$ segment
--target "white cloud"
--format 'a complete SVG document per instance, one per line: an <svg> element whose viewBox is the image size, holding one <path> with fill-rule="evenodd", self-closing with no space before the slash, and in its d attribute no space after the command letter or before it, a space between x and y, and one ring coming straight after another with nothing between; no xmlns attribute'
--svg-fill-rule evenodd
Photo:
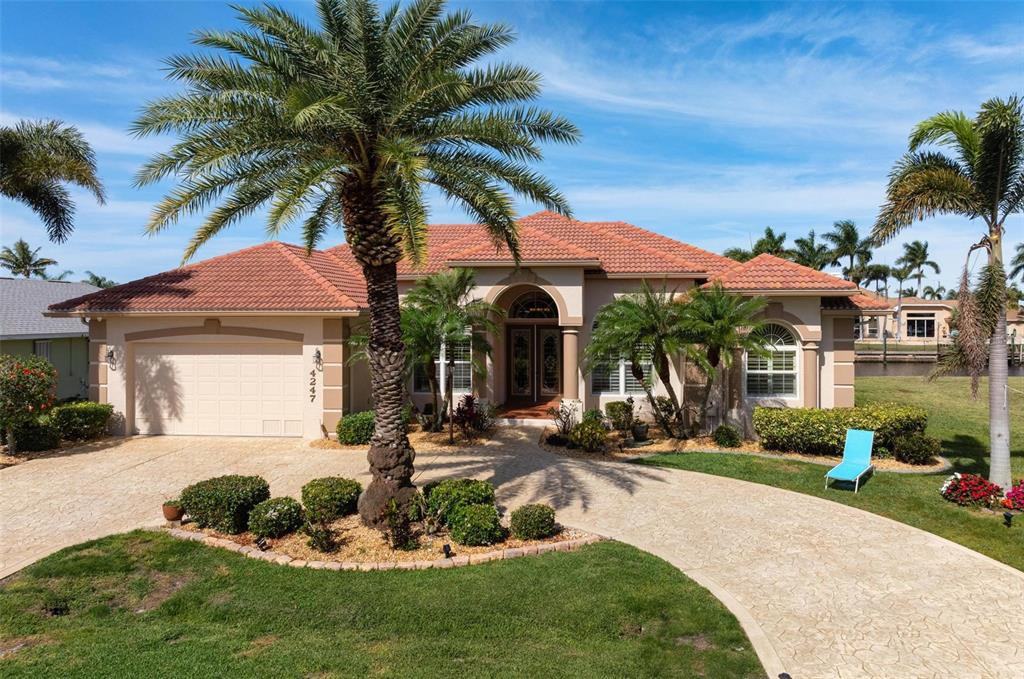
<svg viewBox="0 0 1024 679"><path fill-rule="evenodd" d="M85 92L94 97L108 99L112 96L124 95L133 99L148 96L154 96L168 89L168 84L164 82L159 62L151 59L137 58L129 62L90 62L71 57L60 60L29 55L7 53L0 55L0 83L4 88L34 92L67 90Z"/></svg>

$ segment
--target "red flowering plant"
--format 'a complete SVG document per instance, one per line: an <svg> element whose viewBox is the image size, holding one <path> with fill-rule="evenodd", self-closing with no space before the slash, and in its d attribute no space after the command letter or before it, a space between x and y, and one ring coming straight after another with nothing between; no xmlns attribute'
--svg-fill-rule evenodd
<svg viewBox="0 0 1024 679"><path fill-rule="evenodd" d="M1001 487L976 474L965 474L955 473L944 482L940 492L945 499L963 506L983 506L990 507L996 503L1002 494Z"/></svg>
<svg viewBox="0 0 1024 679"><path fill-rule="evenodd" d="M1024 511L1024 479L1019 479L1007 492L1001 503L1004 508L1009 509Z"/></svg>
<svg viewBox="0 0 1024 679"><path fill-rule="evenodd" d="M18 426L35 420L53 405L57 378L57 372L50 362L40 357L26 356L0 355L0 425L7 434L9 453L15 453L15 441L14 430Z"/></svg>

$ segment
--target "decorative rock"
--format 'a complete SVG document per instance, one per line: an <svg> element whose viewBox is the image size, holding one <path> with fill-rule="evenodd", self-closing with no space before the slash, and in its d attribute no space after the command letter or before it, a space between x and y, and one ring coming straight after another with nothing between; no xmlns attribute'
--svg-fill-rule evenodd
<svg viewBox="0 0 1024 679"><path fill-rule="evenodd" d="M279 564L285 565L290 563L293 559L289 556L281 554L279 554L274 557L273 561Z"/></svg>
<svg viewBox="0 0 1024 679"><path fill-rule="evenodd" d="M516 558L523 556L525 554L521 548L511 548L503 550L503 558L507 559Z"/></svg>
<svg viewBox="0 0 1024 679"><path fill-rule="evenodd" d="M443 568L445 569L453 567L453 558L445 558L433 562L433 567L438 568Z"/></svg>
<svg viewBox="0 0 1024 679"><path fill-rule="evenodd" d="M392 570L397 568L398 564L394 562L383 562L377 564L379 570Z"/></svg>
<svg viewBox="0 0 1024 679"><path fill-rule="evenodd" d="M541 544L537 546L537 554L544 554L555 550L556 543L547 543L545 544Z"/></svg>
<svg viewBox="0 0 1024 679"><path fill-rule="evenodd" d="M307 562L307 567L314 569L326 569L326 562L317 560Z"/></svg>
<svg viewBox="0 0 1024 679"><path fill-rule="evenodd" d="M308 562L305 560L293 559L288 565L299 568L307 566Z"/></svg>
<svg viewBox="0 0 1024 679"><path fill-rule="evenodd" d="M365 562L363 563L350 563L343 564L343 569L348 570L373 571L378 570L378 563L374 562Z"/></svg>
<svg viewBox="0 0 1024 679"><path fill-rule="evenodd" d="M470 564L470 557L466 556L458 556L452 558L452 562L454 566L464 566Z"/></svg>
<svg viewBox="0 0 1024 679"><path fill-rule="evenodd" d="M492 553L483 553L481 554L473 554L468 556L469 562L471 564L479 564L489 562L494 559Z"/></svg>
<svg viewBox="0 0 1024 679"><path fill-rule="evenodd" d="M325 569L337 571L341 570L342 564L339 562L325 562Z"/></svg>
<svg viewBox="0 0 1024 679"><path fill-rule="evenodd" d="M538 549L537 545L529 545L522 548L524 555L535 555L538 553Z"/></svg>
<svg viewBox="0 0 1024 679"><path fill-rule="evenodd" d="M405 570L416 570L416 562L410 561L405 562L400 562L394 565L398 568L396 569Z"/></svg>

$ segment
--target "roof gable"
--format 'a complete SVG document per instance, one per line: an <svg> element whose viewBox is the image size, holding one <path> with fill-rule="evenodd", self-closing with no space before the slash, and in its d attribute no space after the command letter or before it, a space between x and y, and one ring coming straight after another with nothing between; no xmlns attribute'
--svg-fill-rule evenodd
<svg viewBox="0 0 1024 679"><path fill-rule="evenodd" d="M794 290L851 292L859 293L859 287L852 282L769 254L761 254L746 262L737 263L712 278L706 285L721 284L724 289L735 291Z"/></svg>

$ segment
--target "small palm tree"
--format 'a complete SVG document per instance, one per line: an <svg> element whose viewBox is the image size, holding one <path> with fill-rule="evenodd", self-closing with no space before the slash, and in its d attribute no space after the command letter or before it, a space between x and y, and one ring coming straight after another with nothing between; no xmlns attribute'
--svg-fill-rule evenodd
<svg viewBox="0 0 1024 679"><path fill-rule="evenodd" d="M861 238L856 224L851 220L842 220L834 222L832 231L823 235L824 239L832 245L833 259L832 266L840 266L842 257L848 259L848 267L844 270L844 274L849 280L858 270L854 262L859 257L865 265L872 259L872 247L870 238Z"/></svg>
<svg viewBox="0 0 1024 679"><path fill-rule="evenodd" d="M777 233L770 227L766 227L764 233L754 244L751 250L747 250L740 248L730 248L723 251L723 256L737 261L744 262L762 254L768 254L783 258L790 258L792 253L785 245L787 237L785 232Z"/></svg>
<svg viewBox="0 0 1024 679"><path fill-rule="evenodd" d="M565 215L570 213L565 197L528 163L541 159L541 142L576 142L580 133L571 123L544 110L523 105L540 95L540 75L523 66L484 60L515 39L504 24L474 24L468 11L446 13L443 0L417 0L382 11L370 0L316 0L318 20L313 26L277 7L236 8L247 30L199 32L196 43L221 53L178 56L169 60L170 77L187 85L183 93L149 103L133 127L139 135L177 132L183 139L145 165L136 179L143 186L176 174L180 184L156 208L147 229L154 234L187 216L212 208L184 253L187 260L212 237L268 204L268 230L272 235L300 219L307 248L317 246L333 227L341 227L366 280L370 323L368 347L376 427L368 456L373 479L358 503L365 523L381 528L392 500L404 507L413 496L413 453L402 423L405 363L395 265L405 256L415 265L425 258L427 216L424 193L427 184L467 210L519 261L519 241L511 192Z"/></svg>
<svg viewBox="0 0 1024 679"><path fill-rule="evenodd" d="M692 350L681 325L684 304L676 297L676 291L654 290L645 279L637 292L622 296L603 306L596 315L590 342L585 349L583 362L586 370L592 370L595 366L625 358L628 362L633 378L642 385L656 419L669 437L681 436L684 418L680 402L671 381L671 358ZM648 358L670 401L669 412L662 408L654 394L650 374L645 374L643 367Z"/></svg>
<svg viewBox="0 0 1024 679"><path fill-rule="evenodd" d="M100 288L109 288L118 285L115 281L87 270L84 272L88 277L81 282L87 283Z"/></svg>
<svg viewBox="0 0 1024 679"><path fill-rule="evenodd" d="M78 130L59 121L20 121L13 126L0 126L0 194L26 205L42 219L51 242L64 242L74 229L73 218L75 207L65 184L74 184L89 190L101 205L105 200L103 187L98 177L93 150Z"/></svg>
<svg viewBox="0 0 1024 679"><path fill-rule="evenodd" d="M834 259L831 251L827 244L817 242L815 232L812 228L807 237L795 239L794 243L796 247L792 250L792 257L794 262L820 271L829 266Z"/></svg>
<svg viewBox="0 0 1024 679"><path fill-rule="evenodd" d="M410 330L415 333L420 356L419 368L427 368L428 382L431 386L434 410L434 431L439 428L446 413L449 418L449 438L453 441L454 433L452 416L455 360L455 347L468 340L471 358L471 365L475 375L482 378L486 373L486 363L480 359L490 355L493 349L486 338L486 334L496 335L499 330L495 320L505 314L502 307L471 297L476 287L474 271L460 268L431 275L419 281L406 296L402 311L403 317L411 316ZM423 362L426 347L422 346L424 338L433 342L433 353L446 346L447 377L445 385L440 385L444 394L444 402L438 407L438 396L435 391L436 377L433 373L433 358ZM436 335L432 338L425 337L431 328Z"/></svg>
<svg viewBox="0 0 1024 679"><path fill-rule="evenodd" d="M940 284L935 285L937 286L925 286L922 295L924 299L933 300L942 299L943 294L946 292L946 288Z"/></svg>
<svg viewBox="0 0 1024 679"><path fill-rule="evenodd" d="M924 268L931 268L935 274L939 274L940 270L939 265L933 261L929 259L928 241L915 241L903 244L904 253L895 263L907 266L913 273L917 280L917 294L922 295L922 283L924 275Z"/></svg>
<svg viewBox="0 0 1024 679"><path fill-rule="evenodd" d="M1010 263L1011 269L1008 279L1014 279L1020 276L1024 279L1024 242L1016 244L1015 254Z"/></svg>
<svg viewBox="0 0 1024 679"><path fill-rule="evenodd" d="M910 135L907 153L894 165L889 181L886 198L872 232L876 242L883 243L914 223L940 214L955 214L985 225L979 242L969 250L984 249L989 259L977 292L970 291L966 267L960 286L961 311L960 332L955 343L966 350L961 353L976 390L979 376L988 365L989 382L991 460L989 480L1007 489L1011 480L1009 437L1008 370L1003 242L1007 217L1024 211L1024 108L1019 97L988 99L974 118L952 111L940 113L918 124ZM976 310L977 318L971 318L970 309Z"/></svg>
<svg viewBox="0 0 1024 679"><path fill-rule="evenodd" d="M697 366L705 373L707 380L701 412L700 426L704 427L707 422L707 416L714 387L723 382L720 372L731 367L735 350L764 353L764 348L753 332L763 325L760 316L767 300L759 297L744 297L726 292L720 285L716 284L708 288L695 288L683 312L682 329L691 340L701 346L702 352L695 353ZM725 399L719 398L721 404Z"/></svg>
<svg viewBox="0 0 1024 679"><path fill-rule="evenodd" d="M37 256L41 248L32 249L24 239L19 239L14 244L13 248L4 246L0 252L0 266L10 271L13 275L28 278L35 276L41 278L46 278L46 267L57 266L57 260Z"/></svg>

